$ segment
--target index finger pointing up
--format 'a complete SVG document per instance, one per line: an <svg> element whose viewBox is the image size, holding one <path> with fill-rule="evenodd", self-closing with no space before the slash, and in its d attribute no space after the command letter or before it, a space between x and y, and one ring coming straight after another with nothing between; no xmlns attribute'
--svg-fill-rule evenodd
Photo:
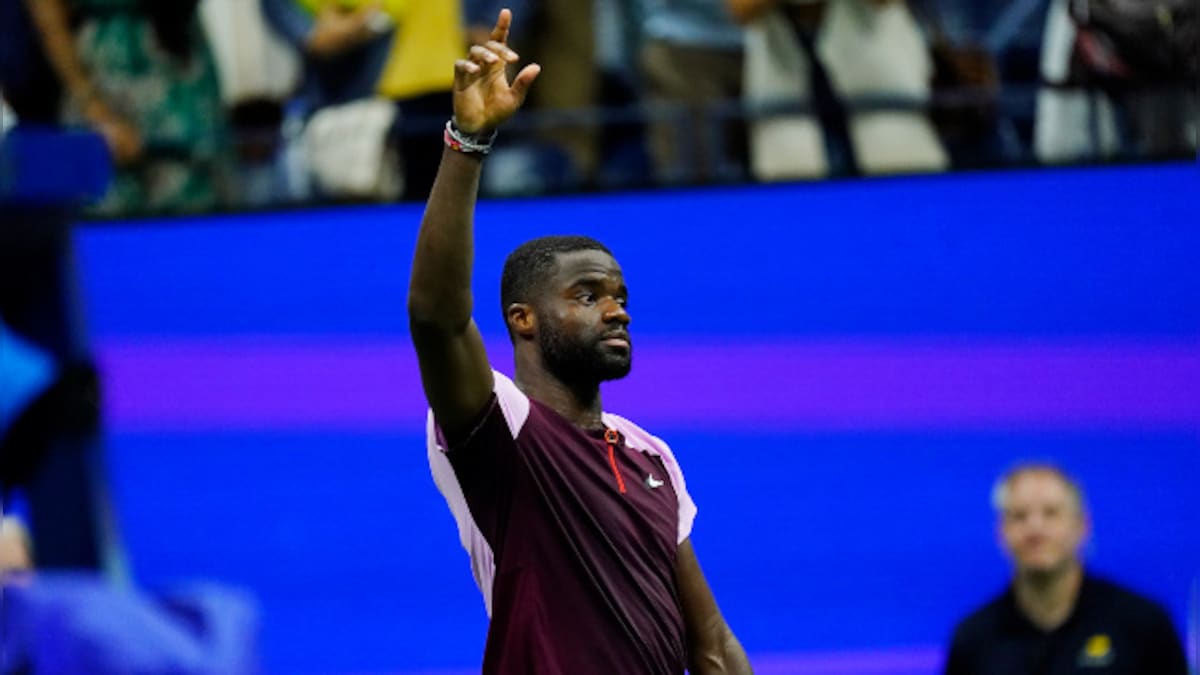
<svg viewBox="0 0 1200 675"><path fill-rule="evenodd" d="M512 15L510 10L506 8L501 10L498 16L497 21L491 33L491 39L501 43L506 42L511 24Z"/></svg>

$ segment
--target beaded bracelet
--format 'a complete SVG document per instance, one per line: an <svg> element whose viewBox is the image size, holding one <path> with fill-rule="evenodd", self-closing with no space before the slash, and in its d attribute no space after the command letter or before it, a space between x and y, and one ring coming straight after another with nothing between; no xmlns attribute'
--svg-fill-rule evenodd
<svg viewBox="0 0 1200 675"><path fill-rule="evenodd" d="M446 124L444 132L444 142L451 149L466 154L474 154L487 155L491 150L497 134L494 129L488 136L475 135L464 132L457 127L455 121L452 117Z"/></svg>

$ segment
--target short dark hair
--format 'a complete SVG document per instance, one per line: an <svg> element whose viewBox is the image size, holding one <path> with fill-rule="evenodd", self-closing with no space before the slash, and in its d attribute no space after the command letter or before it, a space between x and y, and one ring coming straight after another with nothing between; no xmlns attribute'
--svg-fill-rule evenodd
<svg viewBox="0 0 1200 675"><path fill-rule="evenodd" d="M556 270L556 258L558 254L589 250L597 250L612 256L611 251L600 242L589 237L576 235L552 235L529 240L510 253L505 262L501 278L501 307L507 327L507 309L512 303L532 302L543 286Z"/></svg>

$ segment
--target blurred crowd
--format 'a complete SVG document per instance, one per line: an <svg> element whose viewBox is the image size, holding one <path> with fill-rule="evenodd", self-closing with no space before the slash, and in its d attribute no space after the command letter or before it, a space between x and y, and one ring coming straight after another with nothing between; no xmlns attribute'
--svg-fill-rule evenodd
<svg viewBox="0 0 1200 675"><path fill-rule="evenodd" d="M525 110L505 132L485 171L483 190L494 195L656 184L683 184L938 171L946 168L1189 156L1197 149L1197 7L1186 0L787 0L0 0L0 22L6 27L0 60L5 130L17 123L80 126L102 135L119 170L97 213L189 212L313 201L424 199L441 153L441 128L451 108L452 62L485 37L500 8L510 7L515 18L511 42L524 59L544 65Z"/></svg>

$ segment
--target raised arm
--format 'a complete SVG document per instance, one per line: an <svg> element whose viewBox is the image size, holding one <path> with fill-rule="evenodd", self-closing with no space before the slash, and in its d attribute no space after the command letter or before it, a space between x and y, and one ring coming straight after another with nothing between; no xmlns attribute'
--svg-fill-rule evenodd
<svg viewBox="0 0 1200 675"><path fill-rule="evenodd" d="M676 573L687 637L688 671L691 675L751 675L753 671L743 648L721 614L710 588L702 572L689 538L678 546Z"/></svg>
<svg viewBox="0 0 1200 675"><path fill-rule="evenodd" d="M410 282L408 308L411 332L418 359L425 393L443 432L453 441L465 434L476 420L491 395L493 380L482 340L472 316L471 272L473 260L473 218L483 154L459 151L448 147L444 152L420 228ZM496 127L517 110L541 68L528 64L510 83L505 68L519 58L506 44L512 12L502 9L487 44L471 46L468 58L456 61L453 97L454 119L459 135L485 145Z"/></svg>

